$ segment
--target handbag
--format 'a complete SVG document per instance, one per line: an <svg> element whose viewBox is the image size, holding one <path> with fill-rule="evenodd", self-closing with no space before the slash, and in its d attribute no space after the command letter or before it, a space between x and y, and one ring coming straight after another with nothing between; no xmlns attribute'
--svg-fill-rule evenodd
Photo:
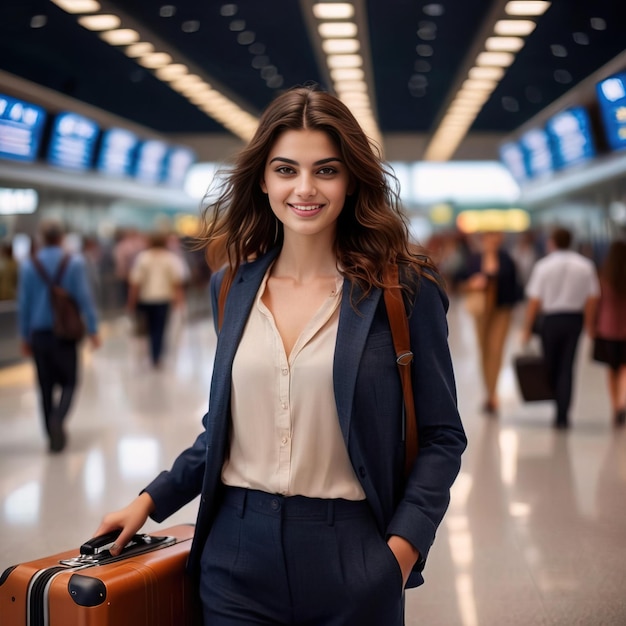
<svg viewBox="0 0 626 626"><path fill-rule="evenodd" d="M392 335L398 369L403 391L403 436L405 444L405 474L407 478L417 456L419 446L417 425L411 376L411 365L413 361L413 354L410 348L410 334L399 278L399 270L397 264L391 263L386 273L386 282L395 286L383 289L384 299ZM217 326L219 330L222 324L226 298L231 283L230 276L225 275L220 286L218 297Z"/></svg>
<svg viewBox="0 0 626 626"><path fill-rule="evenodd" d="M513 360L514 368L520 392L524 401L529 402L552 400L554 399L554 392L549 383L544 357L540 354L530 353L523 353L515 356Z"/></svg>

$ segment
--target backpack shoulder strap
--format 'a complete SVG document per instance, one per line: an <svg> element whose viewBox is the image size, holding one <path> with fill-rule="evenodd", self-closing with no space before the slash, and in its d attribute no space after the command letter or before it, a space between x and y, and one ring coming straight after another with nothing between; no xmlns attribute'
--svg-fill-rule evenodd
<svg viewBox="0 0 626 626"><path fill-rule="evenodd" d="M387 272L386 281L395 286L384 289L384 299L391 330L394 347L396 351L396 360L403 390L404 406L403 434L405 439L405 472L407 477L418 454L418 434L411 374L411 365L414 356L411 350L409 326L400 285L398 264L390 264Z"/></svg>
<svg viewBox="0 0 626 626"><path fill-rule="evenodd" d="M49 287L59 285L64 273L70 259L69 255L65 254L62 258L53 280L46 271L41 262L34 254L31 259L34 267L39 274Z"/></svg>
<svg viewBox="0 0 626 626"><path fill-rule="evenodd" d="M68 254L64 254L55 275L54 280L54 285L60 285L63 276L70 259L70 257Z"/></svg>
<svg viewBox="0 0 626 626"><path fill-rule="evenodd" d="M52 281L50 277L46 271L38 258L34 254L31 258L34 267L38 273L44 281L48 286L52 286Z"/></svg>

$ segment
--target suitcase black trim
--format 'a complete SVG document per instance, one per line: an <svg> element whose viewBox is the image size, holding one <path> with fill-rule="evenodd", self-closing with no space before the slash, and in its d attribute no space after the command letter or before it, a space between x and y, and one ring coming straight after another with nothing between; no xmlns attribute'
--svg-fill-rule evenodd
<svg viewBox="0 0 626 626"><path fill-rule="evenodd" d="M67 567L57 566L42 570L35 575L31 580L28 591L27 622L28 626L45 626L47 614L46 616L45 598L49 583L56 574L67 570Z"/></svg>
<svg viewBox="0 0 626 626"><path fill-rule="evenodd" d="M19 566L15 565L7 568L0 576L0 585L1 587L8 578L12 571L14 570Z"/></svg>
<svg viewBox="0 0 626 626"><path fill-rule="evenodd" d="M106 586L100 579L79 574L73 574L68 583L68 590L71 598L77 605L85 607L94 607L100 605L106 600L107 594Z"/></svg>

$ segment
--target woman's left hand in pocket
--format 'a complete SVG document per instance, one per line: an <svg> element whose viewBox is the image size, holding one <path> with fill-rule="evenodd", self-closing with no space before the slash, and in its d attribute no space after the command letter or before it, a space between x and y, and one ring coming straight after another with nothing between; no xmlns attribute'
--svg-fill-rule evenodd
<svg viewBox="0 0 626 626"><path fill-rule="evenodd" d="M397 560L402 573L403 583L403 588L405 587L412 569L419 557L419 551L416 550L410 542L399 536L393 535L388 539L387 544Z"/></svg>

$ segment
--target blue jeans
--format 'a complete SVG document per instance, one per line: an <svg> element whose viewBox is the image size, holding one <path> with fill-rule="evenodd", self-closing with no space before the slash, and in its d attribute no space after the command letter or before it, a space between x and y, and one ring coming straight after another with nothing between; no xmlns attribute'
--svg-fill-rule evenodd
<svg viewBox="0 0 626 626"><path fill-rule="evenodd" d="M225 497L205 546L202 559L200 589L205 625L210 626L275 625L324 626L399 626L403 624L404 602L401 570L393 554L378 530L366 501L326 500L298 496L284 497L253 490L226 488Z"/></svg>

